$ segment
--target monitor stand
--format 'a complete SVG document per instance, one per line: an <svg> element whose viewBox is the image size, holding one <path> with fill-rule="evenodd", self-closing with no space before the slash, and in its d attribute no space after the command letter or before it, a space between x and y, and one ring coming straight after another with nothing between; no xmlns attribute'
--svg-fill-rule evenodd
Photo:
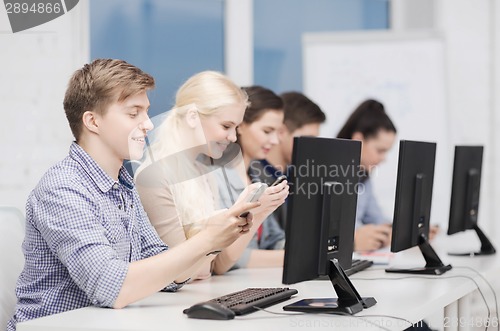
<svg viewBox="0 0 500 331"><path fill-rule="evenodd" d="M471 256L492 255L496 253L496 252L495 248L487 237L478 226L479 225L475 224L474 223L473 228L476 232L479 238L481 243L481 247L479 252L454 253L448 253L448 255L455 256Z"/></svg>
<svg viewBox="0 0 500 331"><path fill-rule="evenodd" d="M333 259L328 261L328 274L338 298L328 298L304 299L289 305L283 307L284 310L289 311L295 311L317 313L332 313L355 314L378 303L373 297L361 297L336 259Z"/></svg>
<svg viewBox="0 0 500 331"><path fill-rule="evenodd" d="M389 268L385 270L386 272L397 273L424 274L440 275L453 268L450 264L444 265L441 260L428 241L426 237L422 234L420 234L418 247L419 247L426 262L425 267L417 268L409 268L405 269L393 268Z"/></svg>

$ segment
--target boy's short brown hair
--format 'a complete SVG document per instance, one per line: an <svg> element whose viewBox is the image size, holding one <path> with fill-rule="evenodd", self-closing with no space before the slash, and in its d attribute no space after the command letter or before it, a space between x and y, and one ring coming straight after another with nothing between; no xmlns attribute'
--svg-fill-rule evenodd
<svg viewBox="0 0 500 331"><path fill-rule="evenodd" d="M86 64L74 73L69 82L63 103L66 115L72 132L78 142L82 129L82 116L87 111L95 111L103 114L109 105L114 102L120 102L131 96L141 92L153 89L155 85L154 78L140 69L122 60L110 59L96 59L91 64Z"/></svg>
<svg viewBox="0 0 500 331"><path fill-rule="evenodd" d="M303 94L299 92L287 92L280 95L284 103L284 123L290 133L291 133L307 124L320 124L326 121L326 116L319 106Z"/></svg>

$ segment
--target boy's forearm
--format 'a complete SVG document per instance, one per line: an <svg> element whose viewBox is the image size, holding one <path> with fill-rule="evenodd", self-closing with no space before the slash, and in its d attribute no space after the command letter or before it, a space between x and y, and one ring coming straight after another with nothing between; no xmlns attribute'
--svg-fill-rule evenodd
<svg viewBox="0 0 500 331"><path fill-rule="evenodd" d="M118 296L113 306L115 308L121 308L148 296L162 289L173 281L182 282L194 275L205 262L210 261L211 257L206 255L212 250L210 242L205 234L201 233L178 246L152 257L130 263L128 271Z"/></svg>
<svg viewBox="0 0 500 331"><path fill-rule="evenodd" d="M267 215L261 214L256 214L253 218L253 225L249 232L243 235L239 238L233 243L225 249L216 257L214 265L214 272L217 274L223 274L226 272L238 261L252 239L256 232L259 227L263 222L266 219Z"/></svg>

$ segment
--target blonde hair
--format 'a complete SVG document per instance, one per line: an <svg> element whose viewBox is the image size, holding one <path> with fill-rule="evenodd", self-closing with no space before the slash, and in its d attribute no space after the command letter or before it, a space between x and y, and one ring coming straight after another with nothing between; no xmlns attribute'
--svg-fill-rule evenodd
<svg viewBox="0 0 500 331"><path fill-rule="evenodd" d="M217 209L218 193L217 185L211 177L208 169L203 169L204 165L198 162L194 163L189 162L189 158L184 158L182 153L187 151L180 146L184 145L181 132L185 118L189 110L195 108L200 117L209 117L215 115L224 107L235 105L248 106L248 97L244 91L223 74L213 71L205 71L197 74L188 79L179 89L176 95L175 107L169 111L164 121L156 128L155 139L150 145L144 162L138 170L137 174L146 167L157 161L168 159L170 163L168 169L173 170L166 174L171 179L167 180L172 194L179 218L183 226L187 237L198 231L197 226L199 222L212 214ZM170 158L174 153L176 157Z"/></svg>

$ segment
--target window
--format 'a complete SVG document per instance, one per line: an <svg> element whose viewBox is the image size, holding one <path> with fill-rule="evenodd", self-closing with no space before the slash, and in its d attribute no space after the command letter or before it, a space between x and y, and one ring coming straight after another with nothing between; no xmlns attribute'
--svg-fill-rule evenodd
<svg viewBox="0 0 500 331"><path fill-rule="evenodd" d="M150 113L152 117L171 108L175 100L175 92L185 80L195 73L205 70L224 71L223 27L224 3L220 0L140 0L134 1L112 0L101 1L91 0L90 4L91 48L91 58L119 58L137 66L155 77L157 88L150 93L151 108Z"/></svg>
<svg viewBox="0 0 500 331"><path fill-rule="evenodd" d="M302 50L301 37L304 32L339 31L373 29L389 29L389 0L254 0L254 83L265 86L279 93L290 90L302 90Z"/></svg>

